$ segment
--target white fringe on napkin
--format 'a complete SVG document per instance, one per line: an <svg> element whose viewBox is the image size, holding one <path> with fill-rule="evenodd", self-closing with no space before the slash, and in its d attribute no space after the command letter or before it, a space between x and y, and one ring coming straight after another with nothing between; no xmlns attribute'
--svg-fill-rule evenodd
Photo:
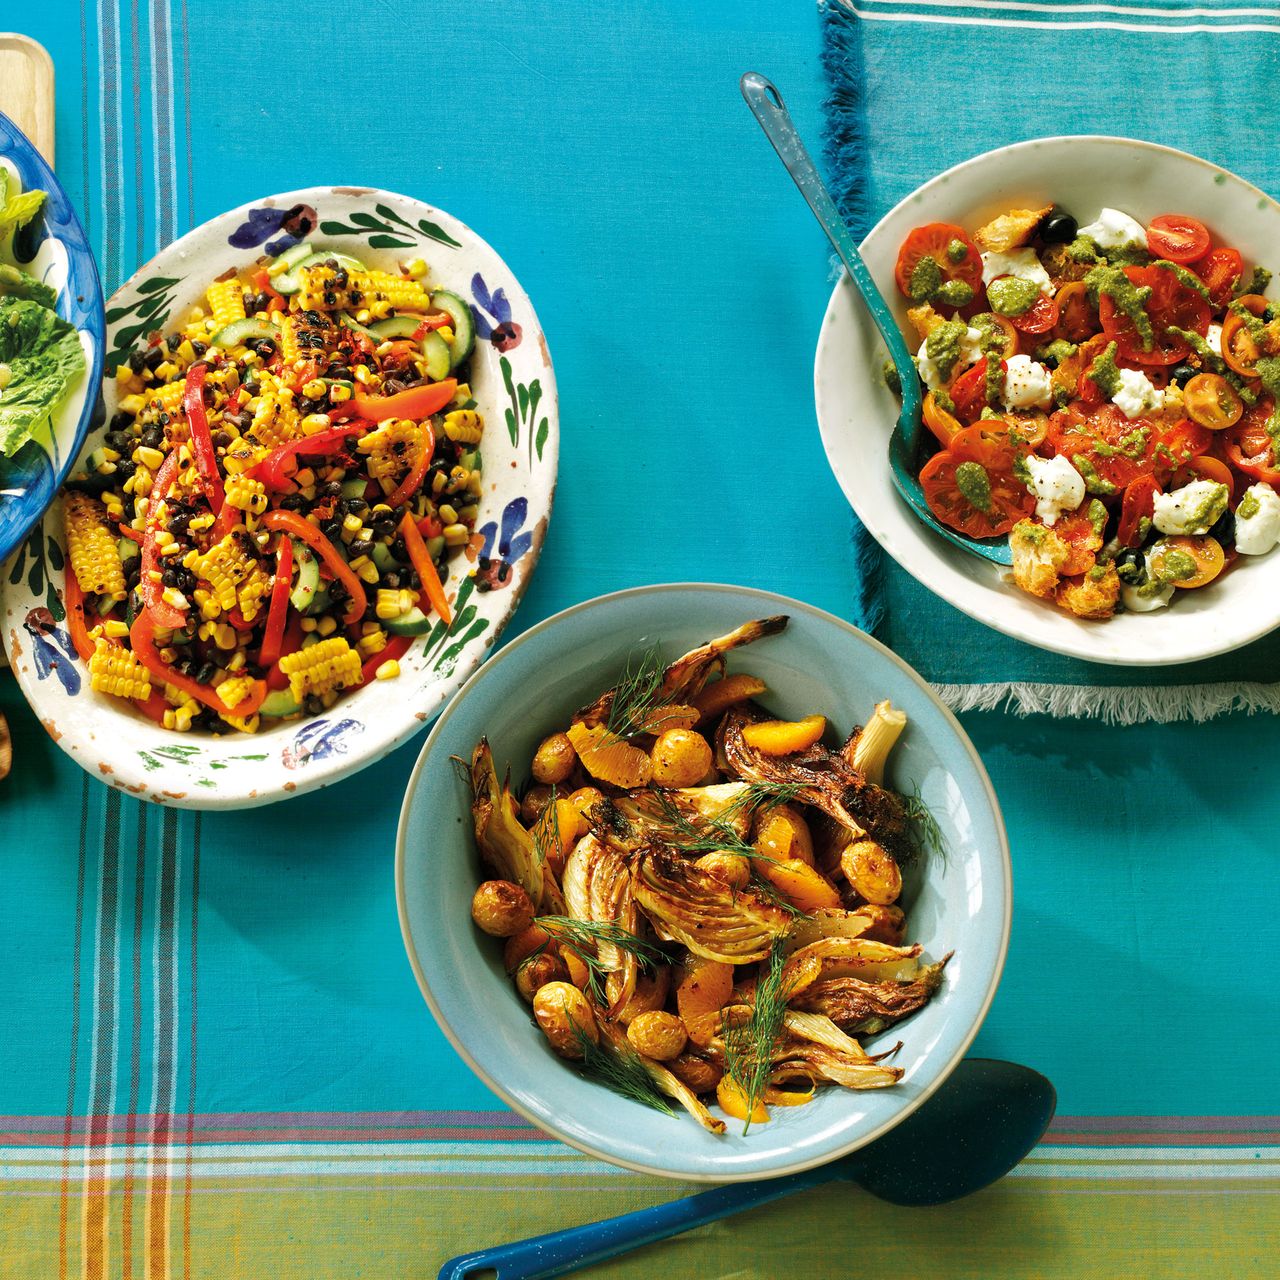
<svg viewBox="0 0 1280 1280"><path fill-rule="evenodd" d="M1166 723L1184 720L1203 722L1220 715L1239 711L1280 713L1280 684L1253 682L1191 684L1180 686L1080 686L1025 682L998 682L982 684L933 684L933 689L952 711L985 710L1006 710L1018 715L1046 714L1059 718L1095 718L1112 725L1128 725L1149 722Z"/></svg>

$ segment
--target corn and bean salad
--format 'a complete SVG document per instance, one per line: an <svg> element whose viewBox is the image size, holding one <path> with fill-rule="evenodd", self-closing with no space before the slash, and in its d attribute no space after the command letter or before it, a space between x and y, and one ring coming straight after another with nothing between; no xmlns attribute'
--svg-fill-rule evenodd
<svg viewBox="0 0 1280 1280"><path fill-rule="evenodd" d="M254 732L265 722L321 712L350 688L400 675L399 660L418 635L452 618L444 587L447 557L471 543L479 503L481 421L466 380L475 333L465 300L427 283L425 263L412 261L398 274L369 269L349 255L299 245L273 260L218 278L178 332L154 335L115 370L119 404L101 443L65 490L66 603L72 642L89 669L92 690L130 701L167 729Z"/></svg>

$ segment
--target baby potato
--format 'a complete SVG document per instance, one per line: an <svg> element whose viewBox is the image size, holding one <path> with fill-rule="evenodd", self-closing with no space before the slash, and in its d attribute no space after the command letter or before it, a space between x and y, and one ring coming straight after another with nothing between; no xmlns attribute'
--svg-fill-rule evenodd
<svg viewBox="0 0 1280 1280"><path fill-rule="evenodd" d="M474 894L471 909L472 919L478 927L491 936L508 938L520 933L531 925L534 917L534 906L529 895L522 886L503 880L491 880L481 884Z"/></svg>
<svg viewBox="0 0 1280 1280"><path fill-rule="evenodd" d="M599 1032L591 1007L582 992L568 982L552 981L541 986L533 998L533 1012L538 1025L554 1049L560 1056L572 1059L581 1059L584 1055L583 1038L594 1044L599 1044Z"/></svg>
<svg viewBox="0 0 1280 1280"><path fill-rule="evenodd" d="M547 946L551 940L548 933L539 926L531 925L509 939L504 949L504 965L508 973L514 973L525 960Z"/></svg>
<svg viewBox="0 0 1280 1280"><path fill-rule="evenodd" d="M693 1052L683 1052L665 1063L666 1067L680 1080L696 1094L708 1093L716 1088L723 1074L722 1069L712 1062Z"/></svg>
<svg viewBox="0 0 1280 1280"><path fill-rule="evenodd" d="M550 950L546 950L524 962L516 972L516 982L517 990L526 1001L532 1002L538 992L549 983L561 983L570 986L568 969L561 957Z"/></svg>
<svg viewBox="0 0 1280 1280"><path fill-rule="evenodd" d="M638 1014L630 1023L627 1029L627 1037L633 1048L643 1055L658 1061L668 1061L675 1058L685 1049L687 1042L687 1033L681 1020L676 1015L660 1010Z"/></svg>
<svg viewBox="0 0 1280 1280"><path fill-rule="evenodd" d="M597 788L589 786L584 786L571 793L567 799L580 816L578 835L585 835L589 828L588 816L594 807L604 801L604 794Z"/></svg>
<svg viewBox="0 0 1280 1280"><path fill-rule="evenodd" d="M751 871L749 862L745 857L723 850L719 850L703 855L697 859L695 865L729 884L735 888L744 888L750 879Z"/></svg>
<svg viewBox="0 0 1280 1280"><path fill-rule="evenodd" d="M577 762L577 754L568 736L563 733L555 733L546 738L537 749L532 760L531 771L536 782L547 784L558 784L568 780Z"/></svg>
<svg viewBox="0 0 1280 1280"><path fill-rule="evenodd" d="M860 839L848 844L841 856L841 868L850 886L868 903L885 906L893 904L902 893L902 879L900 869L891 855L872 839Z"/></svg>
<svg viewBox="0 0 1280 1280"><path fill-rule="evenodd" d="M656 740L650 754L653 782L660 787L674 788L694 786L707 774L712 765L712 750L706 739L694 730L685 728L674 728L663 732Z"/></svg>
<svg viewBox="0 0 1280 1280"><path fill-rule="evenodd" d="M522 823L528 828L533 827L538 821L552 798L553 792L551 786L540 784L534 784L527 789L521 801L520 816Z"/></svg>

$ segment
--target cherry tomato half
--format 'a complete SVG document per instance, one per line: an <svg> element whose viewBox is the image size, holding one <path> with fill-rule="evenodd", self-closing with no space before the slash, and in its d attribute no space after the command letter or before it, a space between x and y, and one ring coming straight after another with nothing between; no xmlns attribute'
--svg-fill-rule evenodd
<svg viewBox="0 0 1280 1280"><path fill-rule="evenodd" d="M1222 430L1238 422L1244 411L1244 404L1236 390L1220 375L1209 373L1200 373L1191 378L1184 387L1184 402L1186 413L1193 421L1210 430Z"/></svg>
<svg viewBox="0 0 1280 1280"><path fill-rule="evenodd" d="M1219 575L1225 563L1223 549L1216 539L1208 536L1174 536L1166 539L1151 552L1152 570L1160 576L1171 553L1181 553L1189 558L1196 565L1193 573L1175 580L1175 585L1181 589L1193 589L1205 585Z"/></svg>
<svg viewBox="0 0 1280 1280"><path fill-rule="evenodd" d="M1221 341L1222 355L1228 367L1246 377L1256 376L1256 362L1261 353L1249 331L1245 319L1232 310L1223 320ZM1268 305L1267 300L1259 294L1242 296L1237 302L1255 317L1263 317Z"/></svg>
<svg viewBox="0 0 1280 1280"><path fill-rule="evenodd" d="M1246 411L1240 422L1226 432L1225 454L1232 466L1247 477L1273 485L1280 485L1280 461L1277 457L1274 442L1266 428L1275 405L1270 397L1264 397Z"/></svg>
<svg viewBox="0 0 1280 1280"><path fill-rule="evenodd" d="M1019 441L1014 438L1010 424L1002 419L987 419L961 430L951 441L950 450L957 459L979 462L989 471L1012 471L1015 459L1019 450Z"/></svg>
<svg viewBox="0 0 1280 1280"><path fill-rule="evenodd" d="M1028 310L1020 315L1009 317L1011 324L1021 332L1034 335L1045 334L1054 328L1059 318L1059 305L1057 301L1042 292Z"/></svg>
<svg viewBox="0 0 1280 1280"><path fill-rule="evenodd" d="M1170 327L1193 331L1203 336L1207 332L1212 314L1209 305L1199 293L1180 282L1171 271L1154 267L1125 267L1125 275L1136 287L1149 287L1153 291L1143 307L1152 325L1153 339L1150 348L1144 346L1143 339L1129 315L1117 307L1110 295L1103 294L1100 298L1099 313L1104 332L1117 343L1120 355L1133 362L1146 365L1171 365L1183 360L1191 349L1183 339L1170 332Z"/></svg>
<svg viewBox="0 0 1280 1280"><path fill-rule="evenodd" d="M989 472L978 462L956 457L950 450L942 450L926 463L919 478L929 508L940 522L970 537L987 538L1007 534L1016 522L1033 509L1034 500L1010 472ZM975 505L963 492L958 474L961 467L975 468L986 477L988 492L984 506Z"/></svg>
<svg viewBox="0 0 1280 1280"><path fill-rule="evenodd" d="M1177 471L1171 483L1172 488L1178 488L1197 479L1204 479L1227 485L1229 490L1229 498L1234 499L1236 484L1234 471L1220 458L1211 454L1202 454L1191 458Z"/></svg>
<svg viewBox="0 0 1280 1280"><path fill-rule="evenodd" d="M1228 247L1221 247L1213 250L1192 268L1204 282L1209 291L1211 304L1215 307L1224 307L1230 302L1236 285L1243 274L1244 268L1243 258L1238 250Z"/></svg>
<svg viewBox="0 0 1280 1280"><path fill-rule="evenodd" d="M1097 552L1103 544L1102 535L1095 530L1092 522L1083 510L1059 517L1052 530L1068 545L1068 558L1059 569L1059 573L1066 576L1083 574L1095 565Z"/></svg>
<svg viewBox="0 0 1280 1280"><path fill-rule="evenodd" d="M931 223L914 229L909 233L900 250L895 269L895 278L898 288L905 297L912 298L910 287L913 274L924 257L932 257L939 268L944 280L959 280L970 286L976 294L980 294L982 283L982 264L979 250L961 226L944 223ZM958 242L965 247L965 254L959 262L952 261L947 251L953 242Z"/></svg>
<svg viewBox="0 0 1280 1280"><path fill-rule="evenodd" d="M1131 482L1125 489L1117 534L1118 540L1127 547L1137 547L1141 542L1139 526L1142 519L1152 520L1154 513L1154 497L1162 491L1153 475L1143 475Z"/></svg>
<svg viewBox="0 0 1280 1280"><path fill-rule="evenodd" d="M1054 336L1077 344L1096 333L1099 327L1097 312L1088 299L1087 288L1083 281L1072 281L1060 287L1055 298L1060 312L1054 329Z"/></svg>
<svg viewBox="0 0 1280 1280"><path fill-rule="evenodd" d="M1155 257L1181 264L1196 262L1205 256L1210 247L1210 235L1206 227L1197 220L1186 215L1168 214L1155 217L1148 226L1147 233L1148 247Z"/></svg>
<svg viewBox="0 0 1280 1280"><path fill-rule="evenodd" d="M922 412L922 420L943 447L949 446L953 437L962 430L962 425L956 417L938 405L934 394L931 390L925 397Z"/></svg>

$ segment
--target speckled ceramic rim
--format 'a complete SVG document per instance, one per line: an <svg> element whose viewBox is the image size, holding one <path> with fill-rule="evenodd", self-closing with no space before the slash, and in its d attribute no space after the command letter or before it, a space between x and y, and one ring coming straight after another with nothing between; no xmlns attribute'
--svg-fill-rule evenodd
<svg viewBox="0 0 1280 1280"><path fill-rule="evenodd" d="M931 194L958 174L989 162L994 156L1007 157L1012 165L1023 152L1056 144L1091 143L1129 147L1190 162L1216 176L1223 173L1280 213L1280 201L1225 167L1188 152L1149 141L1118 136L1089 134L1085 135L1054 135L1032 139L978 154L943 171L902 198L869 231L863 244L919 197ZM1280 621L1266 617L1253 629L1240 632L1228 642L1212 641L1188 655L1145 657L1141 652L1123 655L1101 654L1064 644L1052 644L1039 638L1033 639L996 623L974 603L945 594L942 589L903 564L902 568L932 593L983 624L1036 647L1100 665L1129 666L1164 665L1169 662L1201 661L1234 651L1280 628ZM814 376L815 403L822 403L823 355L830 341L829 333L834 313L843 305L847 275L843 275L833 289L824 314L815 353ZM832 460L828 449L828 463L855 513L858 508L848 494L841 471ZM873 525L867 524L874 537L881 541ZM897 560L896 554L886 547L885 551Z"/></svg>
<svg viewBox="0 0 1280 1280"><path fill-rule="evenodd" d="M1007 831L996 793L979 755L959 721L914 669L881 643L839 617L792 598L754 588L712 583L673 583L633 588L598 597L568 608L533 626L491 658L468 680L436 722L419 755L406 789L397 830L395 869L397 908L403 942L418 985L435 1019L455 1050L490 1090L537 1127L586 1154L641 1173L694 1182L740 1182L787 1176L834 1161L876 1140L918 1109L945 1081L964 1056L982 1026L1001 979L1009 943L1013 901L1013 879ZM493 1077L482 1069L442 1015L412 941L404 885L407 829L411 800L435 740L472 688L527 641L566 620L601 605L627 598L681 594L687 592L721 592L753 595L761 601L761 617L768 613L803 613L848 632L896 666L919 688L952 728L984 786L998 840L1005 892L1000 946L982 1004L972 1024L934 1081L890 1119L857 1139L813 1159L784 1164L771 1170L713 1175L682 1170L674 1172L660 1165L626 1161L578 1140L525 1107Z"/></svg>

